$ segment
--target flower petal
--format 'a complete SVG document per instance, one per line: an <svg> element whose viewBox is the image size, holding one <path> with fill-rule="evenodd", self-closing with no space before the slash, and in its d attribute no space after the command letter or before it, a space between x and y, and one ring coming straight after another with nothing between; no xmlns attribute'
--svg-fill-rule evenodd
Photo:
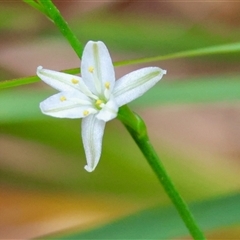
<svg viewBox="0 0 240 240"><path fill-rule="evenodd" d="M84 83L81 77L64 73L51 70L45 69L41 66L40 65L37 69L37 74L39 78L40 78L46 83L52 87L60 91L71 91L78 90L91 98L93 94L92 94Z"/></svg>
<svg viewBox="0 0 240 240"><path fill-rule="evenodd" d="M115 101L111 100L109 100L96 115L96 117L100 120L102 120L106 122L111 120L115 118L117 116L118 110L118 106Z"/></svg>
<svg viewBox="0 0 240 240"><path fill-rule="evenodd" d="M166 74L166 71L161 69L157 67L146 67L148 68L143 68L132 72L124 76L118 80L116 81L114 89L112 94L119 107L124 105L141 96L142 95L152 87L162 78L163 74Z"/></svg>
<svg viewBox="0 0 240 240"><path fill-rule="evenodd" d="M98 111L92 107L92 103L89 98L79 92L75 91L73 92L61 92L50 97L40 103L40 108L42 112L43 113L54 117L63 118L82 118L87 116L92 113L96 113Z"/></svg>
<svg viewBox="0 0 240 240"><path fill-rule="evenodd" d="M102 140L105 126L105 122L101 120L98 120L95 115L90 115L82 120L82 136L83 144L87 161L87 165L85 166L85 170L89 171L87 172L92 172L96 167L100 159L102 148Z"/></svg>
<svg viewBox="0 0 240 240"><path fill-rule="evenodd" d="M98 95L103 93L106 88L111 91L113 89L115 81L115 74L114 69L110 55L107 48L103 42L99 41L97 42L89 41L86 45L84 49L82 58L81 67L81 72L83 80L88 87L93 93Z"/></svg>

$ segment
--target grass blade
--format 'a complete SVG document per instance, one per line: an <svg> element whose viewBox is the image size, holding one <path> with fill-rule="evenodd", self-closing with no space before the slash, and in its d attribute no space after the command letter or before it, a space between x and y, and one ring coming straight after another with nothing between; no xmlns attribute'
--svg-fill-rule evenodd
<svg viewBox="0 0 240 240"><path fill-rule="evenodd" d="M84 232L78 232L70 234L65 234L51 236L51 239L165 239L174 238L182 236L188 236L188 233L173 207L168 207L164 208L160 207L155 207L157 208L148 209L100 227ZM197 220L205 231L215 230L219 228L233 225L240 224L240 194L234 194L218 198L194 203L189 206ZM49 239L49 235L48 237L44 237L41 239Z"/></svg>

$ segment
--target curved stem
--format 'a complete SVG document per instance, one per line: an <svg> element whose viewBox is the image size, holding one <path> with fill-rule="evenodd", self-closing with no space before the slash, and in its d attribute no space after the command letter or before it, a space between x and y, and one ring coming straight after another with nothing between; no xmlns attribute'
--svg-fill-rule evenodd
<svg viewBox="0 0 240 240"><path fill-rule="evenodd" d="M175 206L178 212L185 224L193 238L197 240L204 240L205 238L203 234L197 225L187 205L178 192L175 187L173 183L167 173L157 154L148 138L146 126L143 120L136 114L131 111L127 106L124 106L120 109L118 117L123 123L144 155L152 169L154 171L162 185L165 191Z"/></svg>

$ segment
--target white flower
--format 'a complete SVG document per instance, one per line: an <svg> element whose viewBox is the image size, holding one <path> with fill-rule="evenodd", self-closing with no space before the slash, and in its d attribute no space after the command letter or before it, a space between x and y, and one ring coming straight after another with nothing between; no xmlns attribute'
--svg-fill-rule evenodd
<svg viewBox="0 0 240 240"><path fill-rule="evenodd" d="M86 156L87 162L85 169L90 172L94 170L98 163L100 158L102 146L102 141L105 125L107 121L111 120L117 116L119 107L124 105L139 97L143 94L158 82L166 71L156 67L147 67L132 72L115 81L115 74L111 58L107 49L103 42L97 42L89 41L84 48L81 64L81 77L60 72L44 69L40 65L37 69L37 75L47 84L60 91L60 92L52 96L40 103L41 110L44 114L60 118L82 118L82 138Z"/></svg>

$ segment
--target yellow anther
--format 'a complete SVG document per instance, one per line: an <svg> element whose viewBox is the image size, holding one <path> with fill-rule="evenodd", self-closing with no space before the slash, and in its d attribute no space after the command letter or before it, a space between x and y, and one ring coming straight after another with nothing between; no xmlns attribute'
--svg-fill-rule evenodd
<svg viewBox="0 0 240 240"><path fill-rule="evenodd" d="M100 106L103 102L103 101L99 99L94 103L98 106Z"/></svg>
<svg viewBox="0 0 240 240"><path fill-rule="evenodd" d="M71 81L74 85L75 84L79 83L79 80L75 79L74 77Z"/></svg>
<svg viewBox="0 0 240 240"><path fill-rule="evenodd" d="M65 96L61 96L60 98L60 102L61 100L62 102L67 100Z"/></svg>
<svg viewBox="0 0 240 240"><path fill-rule="evenodd" d="M105 82L105 88L109 89L110 87L110 82Z"/></svg>
<svg viewBox="0 0 240 240"><path fill-rule="evenodd" d="M93 73L94 69L91 65L88 69L89 72L92 73Z"/></svg>
<svg viewBox="0 0 240 240"><path fill-rule="evenodd" d="M89 115L89 111L85 110L83 112L84 117L85 116Z"/></svg>

